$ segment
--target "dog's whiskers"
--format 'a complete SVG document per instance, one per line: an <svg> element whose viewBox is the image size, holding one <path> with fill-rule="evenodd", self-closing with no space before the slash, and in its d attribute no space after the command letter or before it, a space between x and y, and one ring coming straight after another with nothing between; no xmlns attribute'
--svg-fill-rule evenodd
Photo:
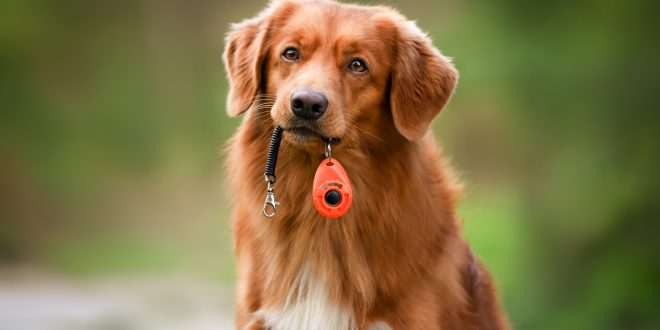
<svg viewBox="0 0 660 330"><path fill-rule="evenodd" d="M348 125L347 128L355 137L357 141L360 146L369 157L371 157L371 154L368 147L366 143L359 134L356 129L357 127L353 125Z"/></svg>

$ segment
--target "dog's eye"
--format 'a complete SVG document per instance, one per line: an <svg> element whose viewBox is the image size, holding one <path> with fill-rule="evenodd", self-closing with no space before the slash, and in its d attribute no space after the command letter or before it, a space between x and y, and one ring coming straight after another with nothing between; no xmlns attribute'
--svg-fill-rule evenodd
<svg viewBox="0 0 660 330"><path fill-rule="evenodd" d="M352 71L353 73L360 74L366 73L368 70L366 65L363 60L357 59L355 59L350 62L348 69Z"/></svg>
<svg viewBox="0 0 660 330"><path fill-rule="evenodd" d="M288 47L282 54L282 58L287 61L298 61L300 58L299 52L296 48Z"/></svg>

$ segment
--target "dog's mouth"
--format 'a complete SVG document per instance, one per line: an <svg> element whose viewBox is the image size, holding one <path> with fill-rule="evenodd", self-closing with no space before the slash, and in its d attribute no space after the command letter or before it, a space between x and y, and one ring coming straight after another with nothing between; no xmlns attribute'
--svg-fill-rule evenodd
<svg viewBox="0 0 660 330"><path fill-rule="evenodd" d="M304 138L310 138L317 137L323 139L323 135L316 130L312 128L301 126L297 126L299 127L294 127L286 128L284 129L288 132Z"/></svg>
<svg viewBox="0 0 660 330"><path fill-rule="evenodd" d="M333 137L328 136L315 127L304 125L292 125L290 126L283 126L284 130L292 137L293 142L300 144L305 144L316 140L326 142L330 141L334 144L339 142L339 138Z"/></svg>

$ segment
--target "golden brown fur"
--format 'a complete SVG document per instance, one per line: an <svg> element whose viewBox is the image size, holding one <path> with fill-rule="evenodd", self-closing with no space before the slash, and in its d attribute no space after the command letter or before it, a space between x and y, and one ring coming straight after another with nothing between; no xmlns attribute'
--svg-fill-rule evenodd
<svg viewBox="0 0 660 330"><path fill-rule="evenodd" d="M367 329L378 320L393 329L506 329L507 325L498 303L490 275L475 259L461 234L455 204L459 187L447 166L442 162L440 149L427 128L449 98L457 81L457 74L451 63L434 48L426 35L394 10L384 7L364 7L325 1L275 1L256 17L233 26L227 40L225 59L230 81L228 113L235 116L245 112L244 121L230 143L228 155L228 178L234 205L233 226L238 266L237 324L239 329L266 329L260 310L281 308L298 288L296 282L302 268L325 285L330 302L354 312L356 328ZM354 199L350 212L338 220L324 219L314 209L311 196L312 179L323 154L323 140L300 138L285 132L277 169L276 194L281 204L274 219L266 220L261 214L265 189L262 175L270 136L275 124L286 127L295 120L289 108L289 96L294 89L303 86L323 90L330 102L327 112L319 121L318 129L324 136L340 138L342 142L333 148L333 155L343 164L353 185ZM368 74L356 75L345 71L345 62L356 56L365 60L369 69ZM282 50L291 45L301 48L302 60L294 64L282 62Z"/></svg>

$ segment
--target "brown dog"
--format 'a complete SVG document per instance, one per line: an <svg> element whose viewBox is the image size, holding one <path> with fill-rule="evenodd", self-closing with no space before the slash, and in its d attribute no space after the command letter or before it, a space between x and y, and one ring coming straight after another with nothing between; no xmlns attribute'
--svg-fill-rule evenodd
<svg viewBox="0 0 660 330"><path fill-rule="evenodd" d="M474 257L461 235L455 207L459 187L448 168L440 159L440 150L427 128L452 95L458 72L415 25L390 8L349 5L326 1L277 0L257 16L231 27L224 56L230 83L228 113L232 116L247 113L228 150L228 179L235 206L233 224L238 266L237 328L289 330L301 329L507 329L489 274ZM333 147L333 157L343 164L353 185L354 201L349 213L338 219L325 219L314 209L311 193L313 177L324 151L324 138L341 141ZM277 195L281 204L274 219L267 220L261 213L265 191L263 172L270 135L276 124L286 129L277 167Z"/></svg>

